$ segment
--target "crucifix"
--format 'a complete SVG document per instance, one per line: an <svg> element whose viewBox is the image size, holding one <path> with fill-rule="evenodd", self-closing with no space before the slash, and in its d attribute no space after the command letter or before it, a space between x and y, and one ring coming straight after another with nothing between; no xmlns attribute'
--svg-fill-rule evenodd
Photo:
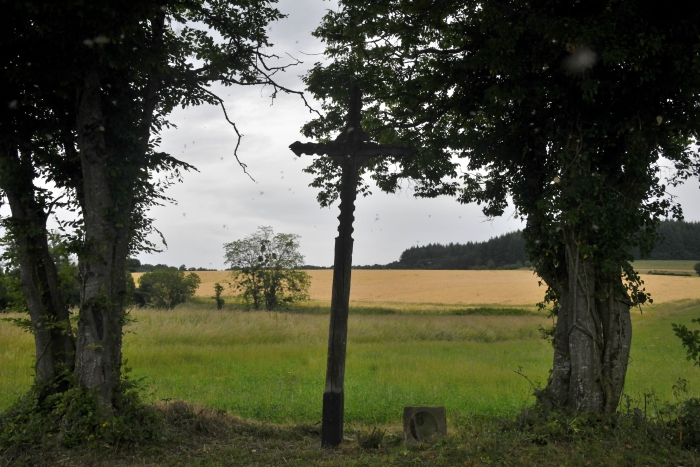
<svg viewBox="0 0 700 467"><path fill-rule="evenodd" d="M340 209L338 235L335 240L334 263L326 381L323 399L322 432L322 447L336 447L343 440L344 386L348 316L353 244L352 232L359 171L371 157L387 156L398 157L411 155L416 151L407 145L384 145L369 141L369 135L361 128L361 93L358 86L354 83L350 89L350 97L347 123L343 131L334 141L323 143L306 143L296 142L288 147L298 156L316 154L329 157L341 168L340 193Z"/></svg>

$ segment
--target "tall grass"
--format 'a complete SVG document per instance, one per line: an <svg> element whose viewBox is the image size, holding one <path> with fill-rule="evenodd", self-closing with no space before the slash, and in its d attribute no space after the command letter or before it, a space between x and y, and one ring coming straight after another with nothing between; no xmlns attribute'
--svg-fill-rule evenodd
<svg viewBox="0 0 700 467"><path fill-rule="evenodd" d="M552 348L540 338L538 328L549 324L546 317L528 312L520 315L488 315L488 309L482 309L482 315L428 314L350 314L346 379L346 420L352 424L399 424L403 405L445 405L451 418L472 415L512 415L532 400L530 383L514 371L520 368L531 380L545 383L551 363ZM134 309L123 349L134 376L146 379L151 400L184 399L249 418L272 421L319 422L325 373L328 320L326 313L215 311L213 301L208 309L204 304L181 306L172 311ZM634 313L634 337L626 391L633 395L653 391L662 399L670 397L671 387L679 376L688 380L692 393L700 392L700 370L685 361L683 350L671 330L671 322L691 324L689 319L700 316L700 301L685 301L647 307L644 314ZM5 407L30 385L33 346L31 336L4 322L0 324L0 410Z"/></svg>
<svg viewBox="0 0 700 467"><path fill-rule="evenodd" d="M0 321L0 410L4 409L18 397L27 390L32 381L34 357L35 353L33 339L31 335L6 321ZM19 315L7 314L4 317L19 317Z"/></svg>

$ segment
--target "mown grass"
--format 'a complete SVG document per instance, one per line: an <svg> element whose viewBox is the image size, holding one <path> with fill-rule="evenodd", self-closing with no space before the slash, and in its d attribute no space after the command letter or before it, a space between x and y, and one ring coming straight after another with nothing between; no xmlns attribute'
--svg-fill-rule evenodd
<svg viewBox="0 0 700 467"><path fill-rule="evenodd" d="M335 449L320 449L320 427L315 424L277 424L245 420L220 412L177 401L157 404L162 420L161 438L141 445L114 446L105 444L68 449L55 447L41 450L0 452L0 465L43 467L62 465L81 467L150 465L175 466L334 466L410 466L421 465L474 467L479 466L577 467L598 466L691 466L700 464L700 455L692 446L681 447L680 432L658 418L640 419L631 413L606 420L591 420L584 417L551 417L532 425L481 417L452 420L447 436L430 443L404 443L401 431L394 428L387 430L366 427L346 429L343 443ZM385 434L373 444L364 442L373 432Z"/></svg>

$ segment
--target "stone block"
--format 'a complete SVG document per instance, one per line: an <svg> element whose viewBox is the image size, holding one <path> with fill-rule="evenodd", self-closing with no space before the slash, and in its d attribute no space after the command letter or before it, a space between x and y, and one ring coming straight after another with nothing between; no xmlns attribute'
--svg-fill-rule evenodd
<svg viewBox="0 0 700 467"><path fill-rule="evenodd" d="M412 441L416 442L429 441L436 437L447 435L446 417L446 412L444 407L432 407L410 406L404 408L404 436L406 441Z"/></svg>

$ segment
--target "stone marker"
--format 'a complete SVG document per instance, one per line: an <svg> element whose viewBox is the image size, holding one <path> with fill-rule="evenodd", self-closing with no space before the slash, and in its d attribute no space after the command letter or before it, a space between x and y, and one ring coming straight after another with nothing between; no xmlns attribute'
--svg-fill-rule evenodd
<svg viewBox="0 0 700 467"><path fill-rule="evenodd" d="M406 145L386 145L369 141L369 135L361 128L361 91L355 83L350 89L349 109L346 127L334 141L319 143L294 143L289 147L297 156L318 154L329 158L342 169L340 188L340 211L338 233L335 243L335 248L328 353L325 391L323 397L322 432L322 446L327 447L337 446L343 439L344 389L347 331L353 244L352 234L357 187L360 169L367 163L369 158L387 156L398 157L409 156L415 153L414 149Z"/></svg>
<svg viewBox="0 0 700 467"><path fill-rule="evenodd" d="M445 407L430 407L410 406L404 408L404 436L406 441L415 442L429 441L438 436L444 436L447 434Z"/></svg>

